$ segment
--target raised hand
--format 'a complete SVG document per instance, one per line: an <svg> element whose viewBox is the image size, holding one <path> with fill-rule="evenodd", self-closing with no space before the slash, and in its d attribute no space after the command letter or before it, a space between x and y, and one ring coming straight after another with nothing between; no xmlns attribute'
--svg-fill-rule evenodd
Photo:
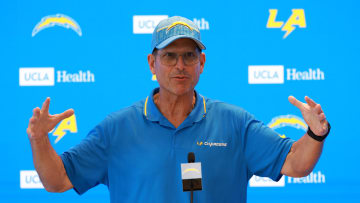
<svg viewBox="0 0 360 203"><path fill-rule="evenodd" d="M33 111L33 115L30 119L29 124L27 129L27 133L29 137L29 139L33 139L42 138L45 136L47 136L50 131L62 120L73 115L74 111L73 109L69 109L64 112L60 114L51 115L49 114L49 110L50 98L48 97L44 102L41 109L37 106Z"/></svg>
<svg viewBox="0 0 360 203"><path fill-rule="evenodd" d="M301 102L294 97L293 96L289 96L288 101L295 106L300 110L305 121L315 135L321 136L325 135L328 131L328 127L326 118L324 113L320 105L320 104L315 103L312 99L306 96L305 95L305 99L306 103Z"/></svg>

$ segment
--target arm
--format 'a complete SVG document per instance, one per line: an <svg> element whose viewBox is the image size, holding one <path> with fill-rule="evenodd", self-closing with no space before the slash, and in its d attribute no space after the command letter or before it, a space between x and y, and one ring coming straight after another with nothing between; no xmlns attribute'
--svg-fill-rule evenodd
<svg viewBox="0 0 360 203"><path fill-rule="evenodd" d="M307 133L294 143L290 151L287 156L284 164L281 171L281 174L294 177L302 177L308 175L312 171L320 157L324 143L324 141L320 142L313 139ZM322 110L320 105L316 103L308 97L304 97L307 103L303 103L299 101L294 97L290 96L289 101L294 105L299 108L302 114L305 121L314 133L319 136L324 136L328 131L328 124L325 116Z"/></svg>
<svg viewBox="0 0 360 203"><path fill-rule="evenodd" d="M50 101L50 98L48 98L44 101L41 111L38 107L33 110L33 115L30 119L28 129L27 127L27 132L31 145L33 155L33 159L34 165L44 186L47 191L52 192L63 192L73 188L73 186L68 177L61 159L57 154L51 145L48 137L48 133L62 120L72 115L75 112L71 109L70 109L60 114L52 115L48 113Z"/></svg>

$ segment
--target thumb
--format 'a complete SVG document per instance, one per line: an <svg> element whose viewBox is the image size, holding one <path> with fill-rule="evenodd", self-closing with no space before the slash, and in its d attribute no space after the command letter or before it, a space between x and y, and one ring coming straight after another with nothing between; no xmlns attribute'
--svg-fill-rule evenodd
<svg viewBox="0 0 360 203"><path fill-rule="evenodd" d="M55 117L56 122L60 122L60 121L73 115L74 114L74 110L73 109L69 109L64 112L60 114L54 115Z"/></svg>
<svg viewBox="0 0 360 203"><path fill-rule="evenodd" d="M298 100L293 96L289 96L288 99L291 104L295 106L301 110L302 110L303 106L303 103Z"/></svg>

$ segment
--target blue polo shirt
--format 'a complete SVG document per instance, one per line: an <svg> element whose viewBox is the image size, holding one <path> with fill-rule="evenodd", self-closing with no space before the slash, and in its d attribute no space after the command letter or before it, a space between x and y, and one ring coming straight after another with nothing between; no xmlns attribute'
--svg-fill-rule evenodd
<svg viewBox="0 0 360 203"><path fill-rule="evenodd" d="M195 152L196 162L202 162L202 178L203 190L194 192L194 202L210 203L229 202L246 202L246 193L248 181L252 175L265 176L278 181L281 177L280 171L293 142L287 138L282 138L275 132L256 119L250 114L239 107L204 97L196 92L196 102L193 110L179 127L175 128L160 112L153 101L153 95L160 90L155 88L147 98L131 106L109 115L98 125L94 128L82 142L61 155L67 174L77 193L82 194L91 188L99 184L104 184L109 188L111 202L155 202L160 203L177 202L181 203L189 202L190 193L182 191L181 169L180 164L187 162L187 156L189 152Z"/></svg>

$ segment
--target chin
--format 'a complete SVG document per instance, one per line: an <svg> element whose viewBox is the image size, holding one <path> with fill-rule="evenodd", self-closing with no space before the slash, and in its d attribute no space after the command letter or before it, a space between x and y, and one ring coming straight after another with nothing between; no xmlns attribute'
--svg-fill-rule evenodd
<svg viewBox="0 0 360 203"><path fill-rule="evenodd" d="M186 87L188 88L182 87L184 88L173 88L170 92L178 96L180 96L188 94L193 92L194 90L194 88Z"/></svg>

